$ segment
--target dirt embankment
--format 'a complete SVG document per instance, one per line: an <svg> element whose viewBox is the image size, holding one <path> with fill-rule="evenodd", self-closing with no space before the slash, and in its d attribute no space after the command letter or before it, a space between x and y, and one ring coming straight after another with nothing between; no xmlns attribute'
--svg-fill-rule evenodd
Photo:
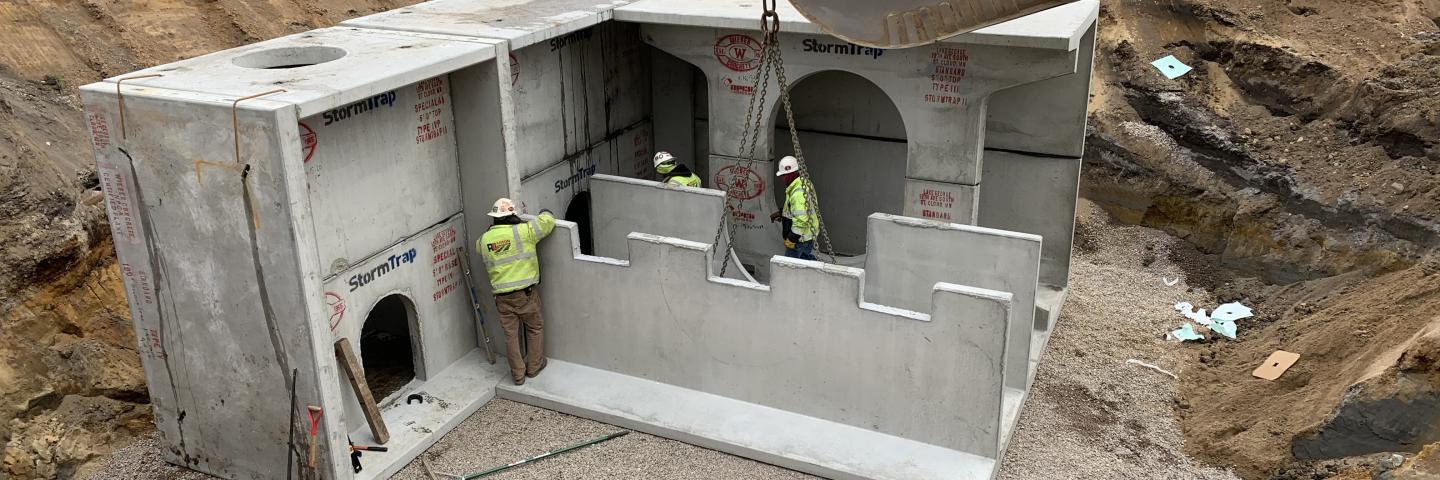
<svg viewBox="0 0 1440 480"><path fill-rule="evenodd" d="M418 2L414 0L242 0L116 2L93 0L24 0L0 2L0 175L0 347L0 442L4 447L0 478L70 478L94 467L87 463L151 429L147 395L125 297L93 171L93 160L75 87L106 77L274 37L332 25L343 20Z"/></svg>
<svg viewBox="0 0 1440 480"><path fill-rule="evenodd" d="M1440 382L1435 366L1440 280L1430 256L1440 242L1440 2L1433 0L1116 0L1103 3L1083 194L1125 222L1161 228L1183 238L1210 255L1209 272L1190 271L1190 281L1210 288L1222 301L1241 300L1259 307L1257 319L1243 323L1239 341L1185 346L1191 367L1182 382L1179 413L1190 454L1219 466L1234 466L1245 478L1316 478L1374 464L1374 458L1333 459L1389 451L1413 452L1440 438ZM1249 372L1276 348L1302 353L1301 362L1278 382L1251 378ZM1148 63L1171 53L1196 69L1175 81L1163 78Z"/></svg>

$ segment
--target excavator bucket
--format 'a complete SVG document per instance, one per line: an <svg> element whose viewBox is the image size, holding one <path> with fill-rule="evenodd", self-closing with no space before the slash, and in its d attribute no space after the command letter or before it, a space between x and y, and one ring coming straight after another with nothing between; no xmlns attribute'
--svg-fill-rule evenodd
<svg viewBox="0 0 1440 480"><path fill-rule="evenodd" d="M791 4L811 21L830 34L855 44L879 48L903 48L929 44L957 35L1071 2L1076 0L949 0L937 2L933 0L790 0Z"/></svg>

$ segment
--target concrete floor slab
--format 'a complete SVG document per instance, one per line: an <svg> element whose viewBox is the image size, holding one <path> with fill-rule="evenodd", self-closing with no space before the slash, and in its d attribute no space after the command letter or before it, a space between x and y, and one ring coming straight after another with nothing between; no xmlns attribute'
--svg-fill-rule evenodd
<svg viewBox="0 0 1440 480"><path fill-rule="evenodd" d="M508 379L508 370L502 356L494 366L485 362L483 353L478 348L427 381L416 380L407 385L381 405L381 413L392 437L384 446L389 447L389 452L364 452L362 458L364 470L354 476L358 480L388 478L403 468L435 443L447 432L454 428L488 402L495 396L495 386L503 379ZM377 445L368 428L362 427L350 432L349 437L358 445ZM407 404L404 399L411 394L421 394L425 399L424 403Z"/></svg>
<svg viewBox="0 0 1440 480"><path fill-rule="evenodd" d="M995 460L732 399L552 359L546 371L523 386L503 384L497 387L499 397L648 433L829 478L862 480L989 479L999 463ZM1013 412L1020 410L1018 401L1008 408Z"/></svg>
<svg viewBox="0 0 1440 480"><path fill-rule="evenodd" d="M948 39L943 43L957 43L1024 47L1071 51L1077 49L1080 41L1098 16L1099 0L1082 0L1077 2L1029 15ZM760 5L752 0L642 0L614 9L614 20L641 23L751 30L758 30ZM787 1L778 1L777 10L783 32L822 35L823 31L803 16Z"/></svg>

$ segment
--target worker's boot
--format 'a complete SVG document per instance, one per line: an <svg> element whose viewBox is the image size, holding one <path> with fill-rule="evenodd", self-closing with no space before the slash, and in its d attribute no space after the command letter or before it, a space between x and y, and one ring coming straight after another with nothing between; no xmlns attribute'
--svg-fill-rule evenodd
<svg viewBox="0 0 1440 480"><path fill-rule="evenodd" d="M516 386L520 386L524 385L526 381L526 377L523 376L518 378L514 378L513 381Z"/></svg>
<svg viewBox="0 0 1440 480"><path fill-rule="evenodd" d="M547 366L548 362L548 358L543 358L540 363L539 367L532 372L527 373L526 376L531 378L535 377Z"/></svg>

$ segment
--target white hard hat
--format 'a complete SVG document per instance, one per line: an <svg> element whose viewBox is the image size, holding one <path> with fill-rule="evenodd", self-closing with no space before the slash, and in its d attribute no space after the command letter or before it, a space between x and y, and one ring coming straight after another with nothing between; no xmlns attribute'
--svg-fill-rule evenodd
<svg viewBox="0 0 1440 480"><path fill-rule="evenodd" d="M653 161L653 165L657 167L663 163L674 160L676 158L667 151L659 151L654 157Z"/></svg>
<svg viewBox="0 0 1440 480"><path fill-rule="evenodd" d="M779 162L776 176L778 177L786 174L798 172L799 170L799 163L796 157L792 156L785 156Z"/></svg>
<svg viewBox="0 0 1440 480"><path fill-rule="evenodd" d="M513 201L507 198L500 198L495 202L491 211L486 214L495 218L502 218L517 214Z"/></svg>

